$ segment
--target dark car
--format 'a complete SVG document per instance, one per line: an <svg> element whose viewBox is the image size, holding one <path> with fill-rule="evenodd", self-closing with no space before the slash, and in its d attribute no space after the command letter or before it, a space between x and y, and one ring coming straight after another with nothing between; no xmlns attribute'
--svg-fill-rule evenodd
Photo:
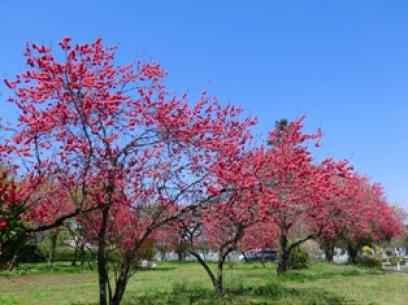
<svg viewBox="0 0 408 305"><path fill-rule="evenodd" d="M273 249L262 249L258 250L252 250L245 253L246 261L263 261L276 262L278 259L278 254L277 250Z"/></svg>

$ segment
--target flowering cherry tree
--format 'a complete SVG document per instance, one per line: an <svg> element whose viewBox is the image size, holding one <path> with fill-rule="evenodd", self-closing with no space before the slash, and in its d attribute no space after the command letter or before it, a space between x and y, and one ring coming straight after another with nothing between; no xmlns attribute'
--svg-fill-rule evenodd
<svg viewBox="0 0 408 305"><path fill-rule="evenodd" d="M371 183L367 177L355 173L352 179L352 186L349 188L352 195L347 203L343 207L343 213L346 214L346 221L344 226L339 226L338 235L345 241L347 248L350 262L354 263L358 254L362 247L375 241L388 241L401 235L403 231L403 224L402 213L388 205L384 195L382 186L377 183Z"/></svg>
<svg viewBox="0 0 408 305"><path fill-rule="evenodd" d="M304 142L316 140L322 135L320 131L313 134L302 134L303 118L290 122L280 121L269 136L270 147L265 155L266 159L262 179L262 191L259 201L270 218L270 221L277 224L281 257L278 268L278 272L283 272L287 270L291 251L309 239L315 239L323 233L330 221L326 214L329 203L333 195L342 196L335 182L336 177L345 176L349 170L346 162L336 162L328 159L318 163L313 162L309 148ZM302 226L303 236L294 236L297 226Z"/></svg>
<svg viewBox="0 0 408 305"><path fill-rule="evenodd" d="M225 193L221 196L211 205L199 210L193 212L181 221L185 236L189 246L188 250L191 255L194 256L206 271L212 282L214 289L217 294L222 294L223 286L223 270L225 262L229 254L238 249L240 240L242 239L247 229L259 222L261 213L255 197L259 194L259 180L258 173L261 171L263 159L259 149L253 149L252 151L244 152L240 157L234 156L234 158L222 160L222 166L216 169L217 182L213 185L221 189L227 188L232 191ZM217 254L217 263L215 272L201 255L197 246L204 241L207 242L210 248L216 250Z"/></svg>
<svg viewBox="0 0 408 305"><path fill-rule="evenodd" d="M31 228L32 231L49 229L62 224L67 218L78 217L92 224L98 250L99 297L101 305L120 304L138 252L158 227L228 191L228 186L215 188L216 172L224 167L223 160L231 159L238 155L250 135L248 128L255 123L253 119L242 118L242 109L229 104L223 107L213 98L203 92L196 102L189 102L186 95L178 97L169 93L163 85L164 71L158 63L135 62L127 65L114 64L115 47L104 47L100 38L91 43L73 44L68 36L59 41L60 52L54 52L47 46L31 43L27 45L24 54L29 68L11 80L5 80L6 85L15 92L8 100L15 105L19 115L17 125L9 129L9 135L2 145L9 147L8 153L22 159L19 170L26 172L35 187L31 198L35 199L45 185L51 182L69 203L71 210L58 209L52 219L48 218ZM109 276L107 261L111 228L121 226L119 242L120 255L117 277L113 284ZM52 193L47 200L32 200L30 210L41 211L49 216L48 210L58 203ZM180 204L185 204L183 209L174 208Z"/></svg>

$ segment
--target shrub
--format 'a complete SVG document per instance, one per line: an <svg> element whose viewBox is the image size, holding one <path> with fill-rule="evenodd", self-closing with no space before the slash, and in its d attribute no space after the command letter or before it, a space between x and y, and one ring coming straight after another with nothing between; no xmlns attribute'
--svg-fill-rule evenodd
<svg viewBox="0 0 408 305"><path fill-rule="evenodd" d="M357 257L356 263L359 265L366 267L372 268L376 268L381 267L382 260L378 257L364 256L360 257Z"/></svg>
<svg viewBox="0 0 408 305"><path fill-rule="evenodd" d="M299 247L293 249L290 255L289 262L289 268L295 270L303 269L308 268L308 264L310 259L309 255L303 248Z"/></svg>
<svg viewBox="0 0 408 305"><path fill-rule="evenodd" d="M55 261L67 262L71 262L74 260L75 252L75 250L74 249L64 248L57 248L55 256ZM89 251L85 251L84 256L85 254L84 260L86 261L90 261L94 259L94 258L90 252ZM79 259L81 258L77 257L77 261L81 260ZM78 252L76 255L78 256L79 254Z"/></svg>
<svg viewBox="0 0 408 305"><path fill-rule="evenodd" d="M30 245L28 244L23 246L20 252L18 257L18 261L21 263L28 263L41 262L46 260L45 256L43 255L42 254L36 246L37 245Z"/></svg>
<svg viewBox="0 0 408 305"><path fill-rule="evenodd" d="M389 262L390 262L392 266L396 266L399 262L400 265L405 265L406 263L405 259L402 257L396 256L392 256L391 258L390 256Z"/></svg>
<svg viewBox="0 0 408 305"><path fill-rule="evenodd" d="M385 251L386 255L389 257L393 256L393 250L390 248L386 248Z"/></svg>
<svg viewBox="0 0 408 305"><path fill-rule="evenodd" d="M363 253L368 256L371 256L372 254L372 249L368 246L364 246L362 249Z"/></svg>

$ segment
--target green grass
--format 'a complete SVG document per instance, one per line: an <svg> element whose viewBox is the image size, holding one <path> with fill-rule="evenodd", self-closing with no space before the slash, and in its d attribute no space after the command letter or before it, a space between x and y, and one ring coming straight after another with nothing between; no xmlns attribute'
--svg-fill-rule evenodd
<svg viewBox="0 0 408 305"><path fill-rule="evenodd" d="M225 296L221 299L213 294L210 282L206 274L197 263L172 263L158 263L158 267L152 270L140 270L130 281L125 298L124 305L237 305L241 304L260 305L384 305L408 305L408 274L400 273L387 273L376 270L344 265L338 266L321 263L313 264L308 270L290 271L282 277L277 277L274 265L269 265L265 268L258 264L250 264L238 263L225 270ZM24 265L16 271L0 274L0 305L90 305L97 304L97 274L88 267L72 267L67 264L59 263L50 268L45 264L36 264Z"/></svg>

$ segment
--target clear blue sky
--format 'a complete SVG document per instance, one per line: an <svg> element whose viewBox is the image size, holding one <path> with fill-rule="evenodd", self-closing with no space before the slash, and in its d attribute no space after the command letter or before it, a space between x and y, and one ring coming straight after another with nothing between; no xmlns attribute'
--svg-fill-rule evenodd
<svg viewBox="0 0 408 305"><path fill-rule="evenodd" d="M180 1L171 0L153 1L89 1L85 0L55 1L33 1L1 0L0 8L0 77L9 76L25 68L22 53L25 41L37 41L55 45L60 38L68 34L76 41L89 41L100 35L110 44L119 44L118 61L125 62L137 58L144 53L144 58L158 60L169 71L168 86L178 92L187 91L194 95L203 88L225 101L232 101L244 107L248 113L258 117L260 122L256 129L257 134L264 136L278 118L293 118L302 114L307 115L307 130L320 126L325 133L322 147L316 155L320 158L330 154L337 158L348 158L356 168L384 184L389 200L408 206L408 1L400 0L336 1L332 0L264 1ZM1 114L12 119L13 112L2 105ZM8 95L5 86L0 84L0 99Z"/></svg>

